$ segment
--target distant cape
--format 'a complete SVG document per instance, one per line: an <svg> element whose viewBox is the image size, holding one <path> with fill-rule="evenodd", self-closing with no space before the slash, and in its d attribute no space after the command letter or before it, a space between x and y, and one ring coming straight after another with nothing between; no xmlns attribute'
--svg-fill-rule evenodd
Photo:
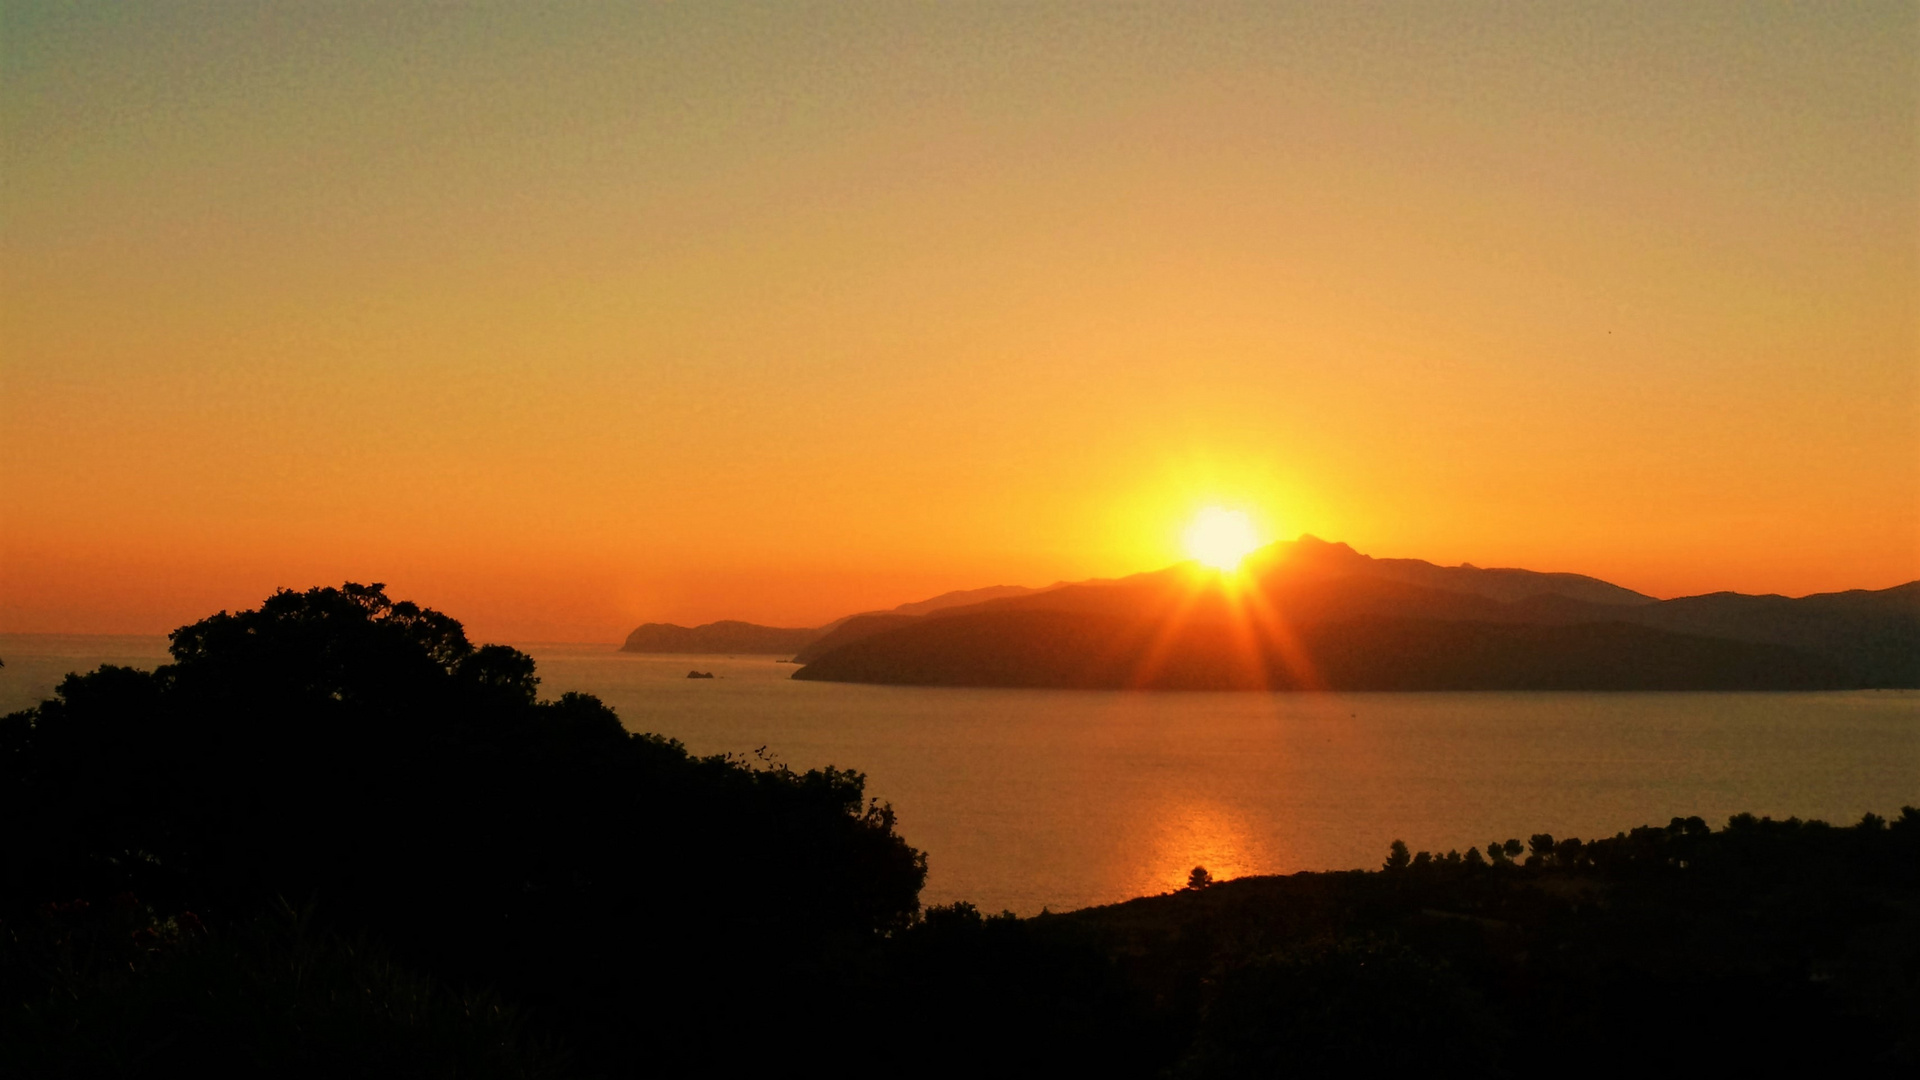
<svg viewBox="0 0 1920 1080"><path fill-rule="evenodd" d="M1516 690L1760 690L1920 687L1920 584L1793 598L1722 593L1663 601L1583 575L1439 565L1411 559L1373 559L1343 545L1305 537L1268 547L1250 558L1236 588L1190 564L1113 581L1090 582L948 605L919 614L904 611L856 616L824 629L798 650L798 679L928 685L1180 689Z"/></svg>
<svg viewBox="0 0 1920 1080"><path fill-rule="evenodd" d="M753 654L771 654L792 655L819 636L822 631L812 628L779 628L729 620L688 627L664 623L643 624L631 632L622 646L622 651L642 653Z"/></svg>
<svg viewBox="0 0 1920 1080"><path fill-rule="evenodd" d="M769 655L792 656L801 661L814 653L815 644L850 623L871 619L907 620L936 611L988 601L1035 594L1046 590L1017 586L994 586L978 589L949 592L929 599L903 604L887 613L862 613L813 628L780 628L733 620L720 621L689 627L668 623L646 623L630 632L620 651L643 653L677 653Z"/></svg>

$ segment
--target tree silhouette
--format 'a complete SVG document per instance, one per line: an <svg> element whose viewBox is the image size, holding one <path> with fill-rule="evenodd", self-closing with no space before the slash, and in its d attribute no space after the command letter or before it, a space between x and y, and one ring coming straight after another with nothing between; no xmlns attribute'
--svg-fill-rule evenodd
<svg viewBox="0 0 1920 1080"><path fill-rule="evenodd" d="M1551 834L1542 833L1533 835L1529 841L1529 865L1541 864L1551 861L1555 852L1555 840Z"/></svg>
<svg viewBox="0 0 1920 1080"><path fill-rule="evenodd" d="M193 909L216 925L239 925L284 898L314 907L323 928L380 939L404 962L457 982L480 982L587 1019L625 1012L617 1039L630 1044L721 1023L730 1007L791 1016L812 1007L798 976L913 920L926 863L897 835L891 810L866 799L861 774L829 768L804 772L692 755L670 739L629 733L598 699L573 693L542 703L532 658L504 646L473 647L456 619L388 596L380 584L276 593L257 609L207 618L172 634L172 662L151 673L109 666L64 680L53 700L0 721L0 920L53 900L131 893L166 910Z"/></svg>

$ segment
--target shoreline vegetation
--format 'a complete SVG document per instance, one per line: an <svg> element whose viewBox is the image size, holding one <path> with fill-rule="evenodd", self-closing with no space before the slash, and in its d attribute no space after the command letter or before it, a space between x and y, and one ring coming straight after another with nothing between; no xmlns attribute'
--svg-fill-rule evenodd
<svg viewBox="0 0 1920 1080"><path fill-rule="evenodd" d="M927 866L855 771L794 771L766 758L696 757L668 738L627 734L608 707L586 694L541 701L532 659L505 646L472 646L456 620L353 584L272 596L259 609L209 618L172 634L173 663L151 673L109 666L67 678L53 699L0 723L0 1062L18 1075L135 1076L246 1070L284 1075L601 1076L757 1074L815 1064L895 1075L1075 1075L1225 1077L1399 1069L1441 1075L1596 1074L1634 1067L1887 1073L1920 1065L1920 809L1843 825L1737 816L1718 829L1695 817L1593 839L1496 837L1439 855L1390 844L1379 869L1215 881L1199 866L1183 891L1026 919L919 901Z"/></svg>

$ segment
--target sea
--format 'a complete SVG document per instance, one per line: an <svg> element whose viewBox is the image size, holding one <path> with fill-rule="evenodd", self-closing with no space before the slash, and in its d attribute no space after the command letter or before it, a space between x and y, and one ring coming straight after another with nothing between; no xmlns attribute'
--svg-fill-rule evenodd
<svg viewBox="0 0 1920 1080"><path fill-rule="evenodd" d="M792 681L795 666L770 656L624 655L608 645L531 643L545 695L592 692L617 710L627 728L676 738L694 753L760 757L800 770L830 765L864 772L869 795L893 806L901 833L928 856L927 904L967 900L988 911L1061 911L1176 890L1198 866L1215 877L1377 867L1396 838L1415 850L1442 852L1543 833L1588 839L1695 814L1718 826L1736 812L1848 822L1920 804L1920 690L1810 693L1233 693L917 688ZM0 635L0 713L30 706L50 693L66 672L109 663L148 668L166 661L165 638Z"/></svg>

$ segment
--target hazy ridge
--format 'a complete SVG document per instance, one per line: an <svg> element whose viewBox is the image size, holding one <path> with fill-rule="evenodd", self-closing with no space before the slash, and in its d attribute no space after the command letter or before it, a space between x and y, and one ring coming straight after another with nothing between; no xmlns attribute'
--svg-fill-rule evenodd
<svg viewBox="0 0 1920 1080"><path fill-rule="evenodd" d="M1724 593L1662 601L1591 577L1508 568L1442 567L1415 559L1370 559L1347 546L1308 538L1269 546L1247 560L1244 591L1231 591L1191 566L948 607L918 618L898 615L853 618L803 648L796 678L926 685L1116 687L1177 689L1522 690L1775 690L1920 686L1920 583L1797 598Z"/></svg>

